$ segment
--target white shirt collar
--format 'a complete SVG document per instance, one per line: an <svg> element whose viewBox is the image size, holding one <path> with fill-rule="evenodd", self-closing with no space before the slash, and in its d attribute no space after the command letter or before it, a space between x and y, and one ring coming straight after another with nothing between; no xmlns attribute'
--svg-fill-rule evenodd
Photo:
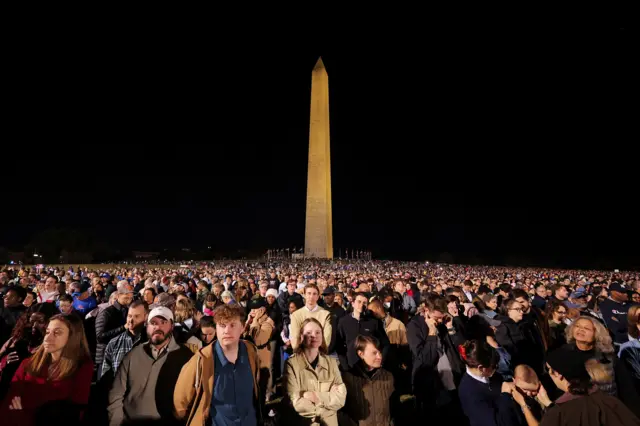
<svg viewBox="0 0 640 426"><path fill-rule="evenodd" d="M309 309L305 304L305 308L310 312L316 312L319 308L320 310L320 306L318 305L314 306L316 307L312 309Z"/></svg>
<svg viewBox="0 0 640 426"><path fill-rule="evenodd" d="M483 376L477 375L474 372L473 374L467 365L466 370L467 374L474 379L483 383L487 384L489 383L489 379Z"/></svg>

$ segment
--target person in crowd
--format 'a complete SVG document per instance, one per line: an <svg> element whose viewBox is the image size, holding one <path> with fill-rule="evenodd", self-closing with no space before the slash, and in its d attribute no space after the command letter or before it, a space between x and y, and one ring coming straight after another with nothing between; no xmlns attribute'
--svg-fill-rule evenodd
<svg viewBox="0 0 640 426"><path fill-rule="evenodd" d="M108 297L105 291L99 278L96 277L92 280L90 289L89 290L92 296L95 298L97 305L101 304L108 301Z"/></svg>
<svg viewBox="0 0 640 426"><path fill-rule="evenodd" d="M636 305L629 308L628 317L628 328L629 340L620 346L618 355L620 360L631 374L634 382L637 393L640 394L640 317L640 305Z"/></svg>
<svg viewBox="0 0 640 426"><path fill-rule="evenodd" d="M394 282L394 291L400 295L402 302L402 306L403 310L407 313L409 317L415 315L417 308L415 301L411 296L407 294L405 281L403 279L399 279Z"/></svg>
<svg viewBox="0 0 640 426"><path fill-rule="evenodd" d="M485 294L482 298L483 305L480 305L479 314L485 318L489 324L495 326L499 325L499 322L494 318L498 315L497 311L498 307L498 296L490 293L489 294Z"/></svg>
<svg viewBox="0 0 640 426"><path fill-rule="evenodd" d="M12 330L17 323L19 318L25 313L27 309L23 302L26 297L27 291L23 288L19 286L9 287L4 296L3 305L0 311L0 316L3 320L4 326L0 335L0 345L2 345L8 340Z"/></svg>
<svg viewBox="0 0 640 426"><path fill-rule="evenodd" d="M242 285L238 285L236 288L235 294L235 298L237 302L241 306L246 309L249 309L248 306L251 297L246 286Z"/></svg>
<svg viewBox="0 0 640 426"><path fill-rule="evenodd" d="M358 336L367 336L376 338L380 345L381 349L385 355L388 350L389 340L380 319L369 313L367 309L368 303L368 298L366 293L356 293L352 307L353 311L351 314L343 316L338 325L335 348L339 358L341 367L343 371L347 371L354 367L360 359L358 355L355 343Z"/></svg>
<svg viewBox="0 0 640 426"><path fill-rule="evenodd" d="M104 351L109 341L125 331L125 326L127 318L127 309L133 299L133 288L125 281L121 281L117 290L117 299L114 303L98 313L95 323L96 339L96 355L95 360L98 369L97 373L97 377L103 377L100 371L104 358Z"/></svg>
<svg viewBox="0 0 640 426"><path fill-rule="evenodd" d="M270 384L276 377L280 377L282 371L278 368L280 365L278 358L280 352L278 348L278 344L283 321L279 306L277 305L278 290L273 288L268 288L266 295L266 311L266 315L273 321L274 325L269 341L271 359L269 363L270 367Z"/></svg>
<svg viewBox="0 0 640 426"><path fill-rule="evenodd" d="M34 306L29 312L22 315L13 329L9 340L4 344L0 350L0 402L4 398L9 388L13 376L21 362L35 353L41 344L45 334L48 323L50 317L56 314L55 309L52 304L40 304Z"/></svg>
<svg viewBox="0 0 640 426"><path fill-rule="evenodd" d="M325 341L331 344L332 333L331 316L329 312L318 305L319 295L319 289L316 284L306 284L304 290L305 306L291 314L291 321L289 330L291 346L294 352L300 340L300 334L302 323L309 318L314 318L322 325Z"/></svg>
<svg viewBox="0 0 640 426"><path fill-rule="evenodd" d="M264 390L266 401L269 401L273 392L273 369L271 348L270 341L275 325L272 319L266 313L265 299L255 299L251 301L251 308L245 326L245 338L255 344L257 349L261 367L261 390Z"/></svg>
<svg viewBox="0 0 640 426"><path fill-rule="evenodd" d="M338 419L337 412L344 406L347 392L335 359L327 356L326 334L321 323L315 317L308 317L301 323L298 342L295 346L295 353L286 361L284 379L285 391L289 407L287 424L298 425L338 426ZM318 294L316 284L308 284L305 289L313 289ZM311 295L311 291L306 291L305 296ZM296 315L292 315L293 322Z"/></svg>
<svg viewBox="0 0 640 426"><path fill-rule="evenodd" d="M558 283L553 285L552 285L550 289L553 295L548 300L553 300L557 302L568 302L569 292L566 286L562 284Z"/></svg>
<svg viewBox="0 0 640 426"><path fill-rule="evenodd" d="M74 300L72 296L67 294L63 294L59 296L57 303L60 313L67 315L76 315L82 319L82 316L80 315L74 310L73 305Z"/></svg>
<svg viewBox="0 0 640 426"><path fill-rule="evenodd" d="M542 282L537 282L534 286L534 291L535 293L533 297L531 302L533 306L541 310L541 311L545 311L547 300L547 290L545 284Z"/></svg>
<svg viewBox="0 0 640 426"><path fill-rule="evenodd" d="M551 405L551 401L545 389L534 370L530 367L526 365L518 365L514 370L513 384L515 388L511 394L519 400L519 396L513 393L517 391L524 399L524 403L532 415L526 418L528 424L532 426L538 424L541 420L547 407Z"/></svg>
<svg viewBox="0 0 640 426"><path fill-rule="evenodd" d="M599 390L593 384L584 364L569 358L561 351L554 351L547 356L547 365L550 376L557 388L565 393L554 401L554 405L549 407L542 419L541 426L557 426L570 424L577 426L621 426L640 425L638 417L616 398L606 394Z"/></svg>
<svg viewBox="0 0 640 426"><path fill-rule="evenodd" d="M406 327L402 322L393 317L387 312L385 310L381 301L376 299L368 304L368 309L379 319L383 321L384 329L387 335L390 345L407 346L408 344Z"/></svg>
<svg viewBox="0 0 640 426"><path fill-rule="evenodd" d="M330 312L331 317L332 335L328 350L330 354L334 354L337 340L338 325L340 320L345 316L346 312L342 307L335 302L335 291L334 287L328 286L322 292L323 297L321 301L322 303L322 307Z"/></svg>
<svg viewBox="0 0 640 426"><path fill-rule="evenodd" d="M142 298L145 302L149 306L153 304L156 296L157 296L157 292L155 288L145 288L144 290L143 288Z"/></svg>
<svg viewBox="0 0 640 426"><path fill-rule="evenodd" d="M433 295L426 300L423 314L413 318L407 326L407 337L412 357L412 387L420 413L432 413L443 418L451 416L454 420L457 407L457 397L455 391L464 372L464 366L456 349L460 345L464 343L465 339L462 330L457 329L460 323L451 318L446 299Z"/></svg>
<svg viewBox="0 0 640 426"><path fill-rule="evenodd" d="M37 304L37 293L31 290L27 290L26 296L24 302L23 300L23 305L29 309L32 305Z"/></svg>
<svg viewBox="0 0 640 426"><path fill-rule="evenodd" d="M356 351L360 361L349 370L342 375L347 394L344 407L340 412L343 416L339 415L341 425L367 426L392 425L393 412L397 412L399 400L394 385L394 377L390 372L382 368L382 354L380 344L374 337L358 336L355 342Z"/></svg>
<svg viewBox="0 0 640 426"><path fill-rule="evenodd" d="M615 356L612 340L606 328L599 321L587 316L583 316L567 327L565 336L568 343L548 355L558 353L574 362L582 366L590 359L594 359L603 364L612 364L609 384L600 384L610 394L615 395L637 415L640 414L640 398L636 390L629 372L624 365Z"/></svg>
<svg viewBox="0 0 640 426"><path fill-rule="evenodd" d="M527 292L521 289L514 289L512 293L513 298L523 307L523 320L529 324L531 328L531 334L538 342L540 346L541 356L543 356L548 347L549 333L549 327L548 322L544 316L544 312L533 306L532 305Z"/></svg>
<svg viewBox="0 0 640 426"><path fill-rule="evenodd" d="M466 280L463 282L462 289L465 301L464 300L460 302L468 303L472 303L475 297L476 297L476 293L473 290L474 285L472 281L470 280Z"/></svg>
<svg viewBox="0 0 640 426"><path fill-rule="evenodd" d="M262 420L262 400L259 389L260 377L260 363L256 347L251 343L240 339L244 330L244 309L237 305L226 304L216 308L215 316L217 340L196 353L183 368L176 383L173 396L176 416L188 426L209 424L224 425L257 426Z"/></svg>
<svg viewBox="0 0 640 426"><path fill-rule="evenodd" d="M628 301L628 289L624 284L617 282L613 282L609 287L609 298L599 304L599 308L602 314L602 317L607 327L611 332L613 336L613 342L617 347L628 341L628 326L627 317L629 308L631 305Z"/></svg>
<svg viewBox="0 0 640 426"><path fill-rule="evenodd" d="M550 337L548 350L552 351L561 347L566 344L565 332L567 327L567 322L566 318L567 312L567 308L563 302L550 301L550 302L546 304L546 309L545 316L549 324Z"/></svg>
<svg viewBox="0 0 640 426"><path fill-rule="evenodd" d="M209 316L205 316L201 318L199 323L200 337L203 347L210 345L214 341L216 333L213 317Z"/></svg>
<svg viewBox="0 0 640 426"><path fill-rule="evenodd" d="M462 410L469 420L471 426L516 426L525 424L514 403L513 394L516 388L512 382L503 381L501 376L495 374L500 358L496 350L484 341L470 340L459 346L459 353L466 367L466 371L461 380L459 388L459 394ZM525 405L523 410L526 417L528 409Z"/></svg>
<svg viewBox="0 0 640 426"><path fill-rule="evenodd" d="M146 302L139 300L135 300L129 305L125 327L125 331L110 340L105 349L102 367L101 367L99 379L106 377L111 383L123 359L131 350L137 344L146 341L145 323L146 323L149 310Z"/></svg>
<svg viewBox="0 0 640 426"><path fill-rule="evenodd" d="M42 344L31 357L23 360L15 373L9 390L0 407L0 416L4 424L26 426L43 424L45 422L52 424L79 424L85 407L88 402L93 370L93 366L81 319L75 315L60 315L51 316Z"/></svg>
<svg viewBox="0 0 640 426"><path fill-rule="evenodd" d="M194 303L191 299L184 297L179 297L176 302L174 313L174 326L173 335L178 343L187 347L195 353L202 347L202 343L197 335L198 321L202 316L202 314L196 311Z"/></svg>
<svg viewBox="0 0 640 426"><path fill-rule="evenodd" d="M88 313L97 307L97 302L95 298L91 293L88 287L86 291L82 291L82 283L75 281L71 283L70 288L70 294L73 299L73 310L80 315L80 317L84 319L87 313Z"/></svg>
<svg viewBox="0 0 640 426"><path fill-rule="evenodd" d="M496 342L507 351L511 356L513 365L526 364L533 368L537 374L542 375L544 371L544 348L536 328L533 324L527 321L523 321L525 309L522 304L512 298L503 301L503 310L502 315L495 317L502 322L497 328L495 335Z"/></svg>
<svg viewBox="0 0 640 426"><path fill-rule="evenodd" d="M235 304L237 303L231 291L225 290L221 295L221 299L224 304Z"/></svg>
<svg viewBox="0 0 640 426"><path fill-rule="evenodd" d="M267 279L268 285L270 289L275 289L277 290L279 288L280 282L278 278L276 273L273 271L271 271L268 278Z"/></svg>
<svg viewBox="0 0 640 426"><path fill-rule="evenodd" d="M39 291L38 298L38 303L51 302L56 302L58 295L57 287L58 283L58 279L55 275L51 275L46 278L43 291Z"/></svg>
<svg viewBox="0 0 640 426"><path fill-rule="evenodd" d="M110 425L115 426L138 420L148 421L152 420L170 424L177 423L173 415L173 404L171 391L165 391L173 388L183 367L189 360L193 354L189 349L178 344L172 335L174 320L172 311L165 307L156 307L149 313L146 331L148 339L146 343L135 346L123 359L115 375L113 386L109 394L109 402L108 409Z"/></svg>
<svg viewBox="0 0 640 426"><path fill-rule="evenodd" d="M304 301L302 296L296 292L297 286L296 284L297 282L295 278L287 280L286 290L280 293L277 300L278 305L283 316L285 319L289 314L289 306L290 300L295 301L300 305L304 305Z"/></svg>
<svg viewBox="0 0 640 426"><path fill-rule="evenodd" d="M301 302L297 300L292 300L289 304L289 316L284 317L282 330L280 334L282 342L281 351L281 360L280 371L284 371L284 364L286 360L293 354L293 350L291 346L290 335L290 325L291 319L290 315L303 306Z"/></svg>
<svg viewBox="0 0 640 426"><path fill-rule="evenodd" d="M209 293L205 298L205 302L203 306L203 312L205 316L212 316L215 309L215 308L221 304L217 298L214 293Z"/></svg>

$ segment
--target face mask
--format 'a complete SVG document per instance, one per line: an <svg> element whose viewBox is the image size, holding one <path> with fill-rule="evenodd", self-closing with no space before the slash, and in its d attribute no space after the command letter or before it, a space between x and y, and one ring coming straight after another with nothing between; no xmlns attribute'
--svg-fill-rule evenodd
<svg viewBox="0 0 640 426"><path fill-rule="evenodd" d="M388 309L389 307L390 309L391 304L390 302L384 302L384 307Z"/></svg>

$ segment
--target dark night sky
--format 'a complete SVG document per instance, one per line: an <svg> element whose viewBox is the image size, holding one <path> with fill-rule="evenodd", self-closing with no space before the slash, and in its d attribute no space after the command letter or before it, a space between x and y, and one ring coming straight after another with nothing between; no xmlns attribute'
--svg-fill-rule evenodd
<svg viewBox="0 0 640 426"><path fill-rule="evenodd" d="M82 228L113 244L136 249L210 245L230 250L300 246L303 242L310 86L310 73L318 54L322 54L330 77L332 168L335 248L370 248L376 257L422 259L444 251L498 263L511 254L525 254L536 262L586 266L608 259L621 266L639 263L638 164L623 145L637 140L631 105L632 53L637 47L629 30L615 27L481 35L476 32L441 34L435 39L411 45L399 38L373 49L362 43L344 43L340 54L334 49L304 49L295 46L230 53L223 47L205 52L196 45L159 48L113 47L80 55L71 47L53 52L42 46L46 73L32 63L16 61L8 123L14 146L4 149L4 162L12 164L4 185L20 198L5 196L0 246L18 248L41 230L53 227ZM35 140L49 145L38 149Z"/></svg>

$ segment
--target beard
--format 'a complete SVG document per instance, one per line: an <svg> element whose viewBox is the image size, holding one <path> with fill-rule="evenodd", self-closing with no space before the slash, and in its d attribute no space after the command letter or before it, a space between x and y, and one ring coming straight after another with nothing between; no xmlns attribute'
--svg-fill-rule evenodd
<svg viewBox="0 0 640 426"><path fill-rule="evenodd" d="M148 336L152 344L156 345L160 345L167 341L171 336L171 332L164 334L164 333L160 331L156 331L153 335Z"/></svg>

